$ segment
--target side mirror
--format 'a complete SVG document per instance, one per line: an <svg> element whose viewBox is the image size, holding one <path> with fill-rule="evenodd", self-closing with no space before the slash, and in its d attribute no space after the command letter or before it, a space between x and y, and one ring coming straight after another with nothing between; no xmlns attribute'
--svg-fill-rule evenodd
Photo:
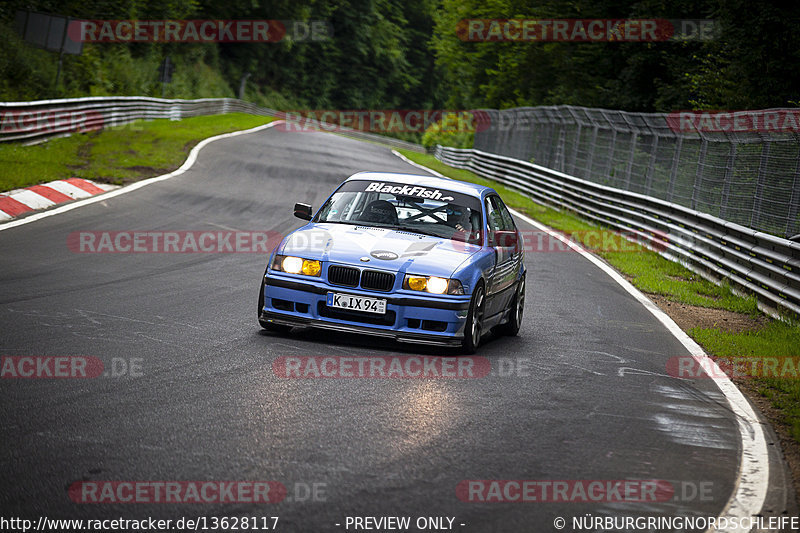
<svg viewBox="0 0 800 533"><path fill-rule="evenodd" d="M301 219L306 220L312 220L312 208L310 205L301 203L296 203L294 207L294 216Z"/></svg>
<svg viewBox="0 0 800 533"><path fill-rule="evenodd" d="M495 231L492 235L491 243L490 244L494 246L509 248L516 248L518 244L518 237L517 232L513 231Z"/></svg>

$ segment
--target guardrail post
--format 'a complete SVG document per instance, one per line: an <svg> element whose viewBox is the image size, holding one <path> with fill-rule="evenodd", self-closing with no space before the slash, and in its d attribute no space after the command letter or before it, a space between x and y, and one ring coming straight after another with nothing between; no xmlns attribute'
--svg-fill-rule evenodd
<svg viewBox="0 0 800 533"><path fill-rule="evenodd" d="M571 106L567 106L566 108L572 118L573 123L576 125L576 129L573 148L571 157L569 174L574 175L576 170L577 162L582 135L582 123L577 117Z"/></svg>
<svg viewBox="0 0 800 533"><path fill-rule="evenodd" d="M616 144L617 129L613 127L613 123L609 119L604 110L600 110L600 113L608 126L610 126L611 132L610 151L608 155L608 160L606 165L599 178L608 182L613 164L613 162Z"/></svg>
<svg viewBox="0 0 800 533"><path fill-rule="evenodd" d="M558 141L555 148L554 163L552 167L564 173L566 154L566 131L564 126L562 125L559 131Z"/></svg>
<svg viewBox="0 0 800 533"><path fill-rule="evenodd" d="M606 180L611 177L611 171L613 166L616 144L617 130L613 128L610 144L610 150L606 167L603 176Z"/></svg>
<svg viewBox="0 0 800 533"><path fill-rule="evenodd" d="M677 179L677 175L680 158L680 154L682 150L683 137L679 136L676 142L670 174L670 179L669 179L667 196L666 201L672 202L674 195L674 189Z"/></svg>
<svg viewBox="0 0 800 533"><path fill-rule="evenodd" d="M800 154L798 154L797 160L793 177L793 183L790 202L789 205L785 235L788 238L800 233L800 224L798 224L798 212L800 209Z"/></svg>
<svg viewBox="0 0 800 533"><path fill-rule="evenodd" d="M632 137L631 148L628 163L626 168L625 185L625 190L631 190L631 182L633 166L637 145L638 138L638 134L635 129L631 128L632 130Z"/></svg>
<svg viewBox="0 0 800 533"><path fill-rule="evenodd" d="M730 145L726 168L723 180L723 182L720 205L720 210L718 214L719 218L724 218L726 216L729 198L730 186L733 179L733 170L735 165L737 145L731 142Z"/></svg>
<svg viewBox="0 0 800 533"><path fill-rule="evenodd" d="M592 173L594 154L595 152L599 126L595 124L593 127L592 138L590 143L590 147L584 176L579 176L587 179L591 179Z"/></svg>
<svg viewBox="0 0 800 533"><path fill-rule="evenodd" d="M653 142L651 148L651 153L645 180L644 194L650 195L652 190L652 183L654 175L655 164L659 141L659 134L651 134L653 137Z"/></svg>
<svg viewBox="0 0 800 533"><path fill-rule="evenodd" d="M753 202L752 212L750 221L751 227L757 227L760 223L761 219L762 203L766 178L766 166L768 161L771 144L769 141L765 141L762 146L762 152L760 158L755 192ZM788 223L787 228L788 231Z"/></svg>
<svg viewBox="0 0 800 533"><path fill-rule="evenodd" d="M691 200L691 208L696 211L696 205L697 205L699 190L706 158L708 143L707 139L702 139L701 142L700 153L698 159L696 174L693 186Z"/></svg>

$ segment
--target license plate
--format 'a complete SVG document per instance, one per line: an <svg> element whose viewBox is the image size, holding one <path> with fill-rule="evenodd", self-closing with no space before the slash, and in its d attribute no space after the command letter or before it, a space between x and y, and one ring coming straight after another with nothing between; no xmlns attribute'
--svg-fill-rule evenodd
<svg viewBox="0 0 800 533"><path fill-rule="evenodd" d="M379 314L386 314L386 300L353 295L327 292L327 305L330 307Z"/></svg>

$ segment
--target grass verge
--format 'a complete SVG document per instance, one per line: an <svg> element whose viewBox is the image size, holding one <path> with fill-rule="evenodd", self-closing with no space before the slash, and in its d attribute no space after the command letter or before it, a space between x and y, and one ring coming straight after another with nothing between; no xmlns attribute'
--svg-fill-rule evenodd
<svg viewBox="0 0 800 533"><path fill-rule="evenodd" d="M246 129L271 122L274 118L237 113L187 118L179 121L164 119L136 122L122 126L53 139L36 145L0 144L0 192L61 179L76 177L120 185L163 174L178 168L185 160L192 147L205 138L224 133Z"/></svg>
<svg viewBox="0 0 800 533"><path fill-rule="evenodd" d="M765 319L757 308L755 297L744 297L734 294L728 284L717 285L701 278L681 265L670 261L651 251L637 245L635 252L601 250L584 241L585 246L606 260L642 291L681 305L720 310L746 315L759 325L755 330L727 331L718 327L685 327L688 333L712 356L726 358L798 358L800 354L800 328L795 324ZM536 203L524 194L465 170L452 168L437 160L431 155L399 150L407 158L455 179L491 186L501 195L508 205L557 230L567 233L598 230L598 226L588 222L569 212L556 210ZM760 377L753 380L758 392L770 400L781 418L778 422L786 426L788 434L796 443L800 443L800 368L792 367L778 373L781 377Z"/></svg>

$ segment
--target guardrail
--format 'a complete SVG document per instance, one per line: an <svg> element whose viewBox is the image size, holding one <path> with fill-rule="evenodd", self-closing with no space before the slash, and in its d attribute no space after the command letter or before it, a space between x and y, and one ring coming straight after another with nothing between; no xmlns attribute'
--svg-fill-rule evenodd
<svg viewBox="0 0 800 533"><path fill-rule="evenodd" d="M435 157L444 163L457 168L467 169L525 193L538 202L560 209L567 209L600 224L631 233L667 258L681 263L696 273L715 282L726 279L733 285L756 295L760 307L769 313L800 316L800 243L751 229L686 207L648 196L592 182L521 160L473 149L459 149L436 146Z"/></svg>
<svg viewBox="0 0 800 533"><path fill-rule="evenodd" d="M178 120L189 117L237 112L263 116L285 117L284 112L258 106L250 102L228 98L211 98L191 100L174 100L134 96L93 97L22 102L0 102L0 142L17 141L34 142L78 132L90 131L127 124L139 120L166 119ZM366 132L337 127L335 132L345 136L385 144L393 147L425 152L421 146L401 140ZM320 124L322 130L330 125Z"/></svg>

